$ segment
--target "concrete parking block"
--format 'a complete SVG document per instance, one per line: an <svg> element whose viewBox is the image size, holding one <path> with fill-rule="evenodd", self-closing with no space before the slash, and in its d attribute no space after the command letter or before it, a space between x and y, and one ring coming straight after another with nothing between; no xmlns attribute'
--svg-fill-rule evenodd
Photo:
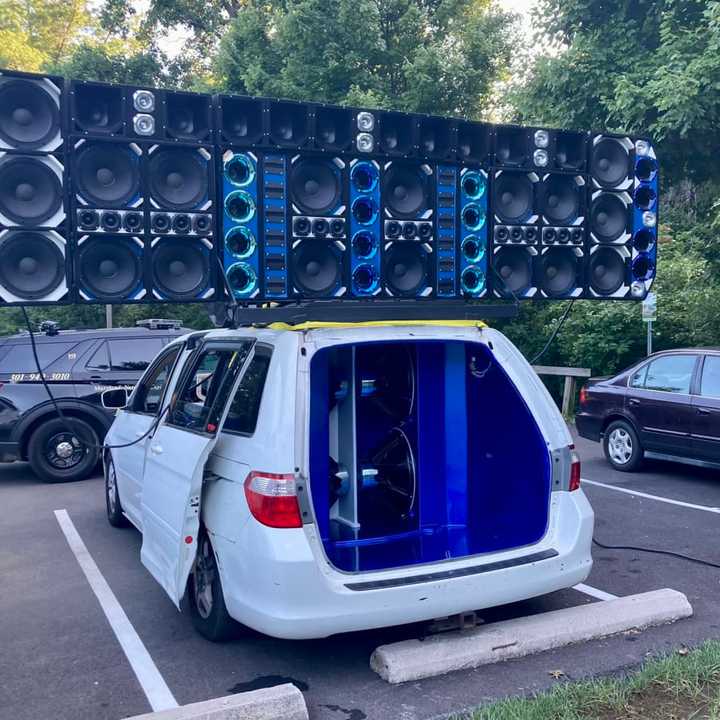
<svg viewBox="0 0 720 720"><path fill-rule="evenodd" d="M673 622L692 615L692 608L684 594L671 589L663 589L500 622L473 629L380 646L372 653L370 667L389 683L395 684L445 674L457 670L470 669L508 659L520 657L572 644L617 634L632 629L640 629Z"/></svg>
<svg viewBox="0 0 720 720"><path fill-rule="evenodd" d="M134 717L128 720L308 720L308 711L301 691L290 683L191 704L172 709L149 713Z"/></svg>

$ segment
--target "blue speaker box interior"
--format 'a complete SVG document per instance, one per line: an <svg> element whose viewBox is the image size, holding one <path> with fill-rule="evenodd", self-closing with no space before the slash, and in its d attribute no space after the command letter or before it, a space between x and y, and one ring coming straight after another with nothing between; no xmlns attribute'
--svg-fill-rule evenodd
<svg viewBox="0 0 720 720"><path fill-rule="evenodd" d="M310 439L311 492L316 518L326 555L338 569L353 572L418 564L518 547L536 542L546 531L551 475L550 458L537 424L506 374L482 345L472 343L423 341L411 343L368 343L317 352L311 362ZM517 453L518 441L524 453Z"/></svg>

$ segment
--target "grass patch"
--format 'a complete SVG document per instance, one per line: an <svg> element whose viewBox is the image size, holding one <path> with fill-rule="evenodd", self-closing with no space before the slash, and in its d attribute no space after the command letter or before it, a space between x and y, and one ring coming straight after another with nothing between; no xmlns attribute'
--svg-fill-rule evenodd
<svg viewBox="0 0 720 720"><path fill-rule="evenodd" d="M475 720L623 720L627 719L668 720L720 720L720 641L708 641L697 649L677 651L673 654L646 662L640 670L622 679L605 679L560 684L550 691L527 698L508 699L477 710L465 717Z"/></svg>

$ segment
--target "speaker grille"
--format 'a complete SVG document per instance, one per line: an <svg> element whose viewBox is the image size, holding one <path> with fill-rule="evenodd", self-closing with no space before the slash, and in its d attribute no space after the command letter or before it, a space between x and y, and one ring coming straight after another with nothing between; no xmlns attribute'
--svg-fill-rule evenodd
<svg viewBox="0 0 720 720"><path fill-rule="evenodd" d="M173 300L194 300L207 289L210 276L209 254L207 248L201 241L184 238L164 238L156 242L152 250L152 275L155 294Z"/></svg>
<svg viewBox="0 0 720 720"><path fill-rule="evenodd" d="M142 246L132 239L113 236L95 236L82 243L77 253L76 262L77 273L81 292L92 299L116 301L124 299L132 299L142 285Z"/></svg>
<svg viewBox="0 0 720 720"><path fill-rule="evenodd" d="M539 285L547 296L555 298L568 297L582 284L578 277L580 262L573 249L556 247L548 249L541 257L538 268L540 274Z"/></svg>
<svg viewBox="0 0 720 720"><path fill-rule="evenodd" d="M26 151L31 150L54 150L60 143L59 89L49 80L41 80L0 76L0 147Z"/></svg>
<svg viewBox="0 0 720 720"><path fill-rule="evenodd" d="M148 166L148 178L151 196L158 207L176 210L189 210L198 209L208 197L209 189L209 178L208 161L199 151L188 148L161 148L152 154Z"/></svg>
<svg viewBox="0 0 720 720"><path fill-rule="evenodd" d="M63 200L62 183L62 168L54 158L9 155L0 161L0 221L8 225L30 226L55 225L62 215Z"/></svg>
<svg viewBox="0 0 720 720"><path fill-rule="evenodd" d="M494 185L494 213L501 222L509 224L517 224L526 222L533 216L534 206L534 183L530 175L520 172L502 171L497 173Z"/></svg>
<svg viewBox="0 0 720 720"><path fill-rule="evenodd" d="M291 171L289 185L291 200L299 208L301 212L312 215L329 213L341 203L341 188L338 170L332 161L316 158L303 158L294 164Z"/></svg>
<svg viewBox="0 0 720 720"><path fill-rule="evenodd" d="M594 144L591 155L590 164L590 173L599 186L605 188L613 188L621 186L626 182L631 170L631 162L630 153L626 143L621 138L603 137Z"/></svg>
<svg viewBox="0 0 720 720"><path fill-rule="evenodd" d="M603 296L613 295L622 287L625 281L626 269L626 264L619 250L606 247L600 247L591 255L589 269L589 280L591 289L597 294Z"/></svg>
<svg viewBox="0 0 720 720"><path fill-rule="evenodd" d="M384 276L387 290L393 295L407 297L417 297L428 284L428 260L426 251L421 244L414 242L400 241L391 244L384 254Z"/></svg>
<svg viewBox="0 0 720 720"><path fill-rule="evenodd" d="M291 254L291 261L294 283L299 290L316 297L335 295L342 282L342 251L335 241L309 239L296 242Z"/></svg>
<svg viewBox="0 0 720 720"><path fill-rule="evenodd" d="M497 276L495 286L499 295L506 297L519 296L525 294L532 284L532 256L527 249L520 247L503 247L496 252L494 257Z"/></svg>
<svg viewBox="0 0 720 720"><path fill-rule="evenodd" d="M56 299L53 294L63 283L65 276L65 258L59 237L50 232L24 231L7 231L0 241L0 294L5 290L20 300L34 301Z"/></svg>
<svg viewBox="0 0 720 720"><path fill-rule="evenodd" d="M430 204L430 175L428 166L418 164L402 162L393 162L385 172L382 178L382 198L386 209L395 217L405 219L414 219L423 214Z"/></svg>
<svg viewBox="0 0 720 720"><path fill-rule="evenodd" d="M101 207L122 207L128 205L139 194L140 182L139 157L137 151L129 145L122 143L108 143L94 142L83 144L76 153L74 181L83 200L88 204Z"/></svg>

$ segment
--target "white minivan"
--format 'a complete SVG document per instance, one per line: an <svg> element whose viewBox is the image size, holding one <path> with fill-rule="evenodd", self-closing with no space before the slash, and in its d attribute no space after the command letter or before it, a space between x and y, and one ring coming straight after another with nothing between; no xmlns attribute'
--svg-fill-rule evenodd
<svg viewBox="0 0 720 720"><path fill-rule="evenodd" d="M129 521L143 533L141 560L179 609L187 603L196 628L212 641L228 637L236 622L278 638L308 638L426 620L526 599L581 583L590 573L593 512L579 485L580 467L567 427L546 389L518 350L500 333L476 322L450 323L376 323L216 330L189 334L170 343L152 363L110 428L104 459L108 519L113 526Z"/></svg>

